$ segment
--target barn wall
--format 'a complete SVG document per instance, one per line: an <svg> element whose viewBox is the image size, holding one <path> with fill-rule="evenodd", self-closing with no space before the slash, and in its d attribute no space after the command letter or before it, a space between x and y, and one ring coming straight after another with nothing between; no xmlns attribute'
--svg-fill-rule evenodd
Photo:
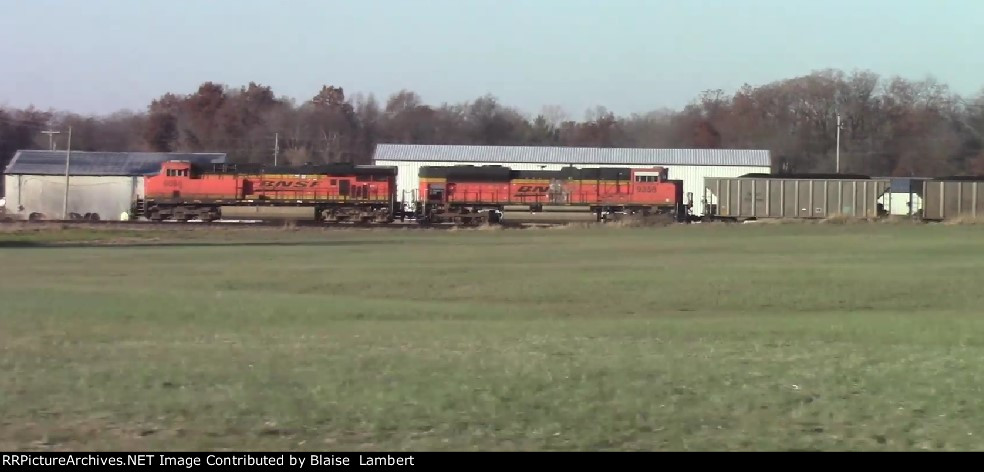
<svg viewBox="0 0 984 472"><path fill-rule="evenodd" d="M704 177L737 177L744 174L753 173L769 173L771 169L767 166L692 166L667 166L669 179L684 180L684 193L689 192L693 194L694 207L693 212L700 216L703 212L702 198ZM416 200L419 186L418 173L421 166L486 165L492 165L488 163L466 162L398 161L378 160L374 164L398 167L397 199L404 198L408 205ZM503 163L493 165L501 165L519 170L558 170L568 165L564 164ZM583 164L576 167L612 167L612 164L597 165ZM642 168L655 167L653 165L626 165L623 167Z"/></svg>
<svg viewBox="0 0 984 472"><path fill-rule="evenodd" d="M70 213L77 213L81 215L88 213L97 213L102 220L119 220L122 212L128 211L134 199L143 195L143 178L128 176L72 176L70 180L68 209ZM46 219L61 219L64 205L65 176L5 175L6 193L6 208L8 212L20 213L26 217L32 213L42 213Z"/></svg>

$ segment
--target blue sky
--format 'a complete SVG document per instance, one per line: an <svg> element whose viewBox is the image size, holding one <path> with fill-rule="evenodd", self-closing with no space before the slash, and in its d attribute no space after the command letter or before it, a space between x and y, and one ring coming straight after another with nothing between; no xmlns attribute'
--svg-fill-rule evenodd
<svg viewBox="0 0 984 472"><path fill-rule="evenodd" d="M586 109L602 104L619 115L684 105L703 90L720 88L731 93L744 83L758 85L827 68L871 70L882 75L920 79L931 75L965 96L978 93L984 85L984 1L971 0L323 0L0 0L0 105L49 107L101 114L121 109L140 109L165 92L189 93L206 80L237 86L253 81L272 86L276 93L305 101L327 83L343 87L348 95L373 92L381 100L403 88L414 90L428 103L459 102L490 93L525 112L535 113L545 105L560 105L573 118L582 119Z"/></svg>

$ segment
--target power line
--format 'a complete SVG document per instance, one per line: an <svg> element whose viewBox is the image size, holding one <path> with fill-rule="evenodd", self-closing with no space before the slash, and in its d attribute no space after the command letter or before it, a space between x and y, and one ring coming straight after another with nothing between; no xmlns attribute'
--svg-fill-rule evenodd
<svg viewBox="0 0 984 472"><path fill-rule="evenodd" d="M68 126L68 141L66 153L65 172L65 186L64 197L63 216L63 220L68 220L69 185L70 176L69 167L70 169L71 149L72 126Z"/></svg>
<svg viewBox="0 0 984 472"><path fill-rule="evenodd" d="M837 113L836 118L836 128L837 126L836 135L836 173L839 173L840 165L840 137L842 128L841 121L841 117L840 113Z"/></svg>

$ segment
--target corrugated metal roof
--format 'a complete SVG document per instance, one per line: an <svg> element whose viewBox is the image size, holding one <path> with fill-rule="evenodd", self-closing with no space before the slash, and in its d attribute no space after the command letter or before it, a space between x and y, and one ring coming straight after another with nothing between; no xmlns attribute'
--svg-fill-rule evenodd
<svg viewBox="0 0 984 472"><path fill-rule="evenodd" d="M770 150L694 149L599 148L573 147L501 146L437 145L380 144L375 148L374 161L416 161L514 163L548 163L614 165L694 165L717 166L771 166Z"/></svg>
<svg viewBox="0 0 984 472"><path fill-rule="evenodd" d="M168 160L183 160L198 164L206 165L225 162L226 153L164 153L142 152L98 152L72 151L69 174L74 175L101 176L123 176L146 175L158 173L162 163ZM65 171L66 151L28 150L19 150L5 168L5 174L34 175L64 175Z"/></svg>

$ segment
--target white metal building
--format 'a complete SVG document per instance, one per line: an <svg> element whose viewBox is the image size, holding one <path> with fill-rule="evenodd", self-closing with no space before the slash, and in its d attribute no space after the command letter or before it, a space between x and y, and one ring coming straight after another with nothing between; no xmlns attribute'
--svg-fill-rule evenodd
<svg viewBox="0 0 984 472"><path fill-rule="evenodd" d="M409 203L416 200L419 185L418 172L421 166L482 165L499 165L521 170L556 170L567 166L584 167L645 167L662 166L667 168L669 179L683 180L685 193L692 193L694 201L694 214L703 214L701 202L705 177L736 177L750 173L770 173L771 157L769 150L689 149L602 148L565 147L436 145L377 144L374 155L374 164L398 167L398 197Z"/></svg>
<svg viewBox="0 0 984 472"><path fill-rule="evenodd" d="M888 191L879 201L883 205L890 215L911 216L918 214L922 208L923 184L927 179L925 178L902 178L890 177L890 186Z"/></svg>
<svg viewBox="0 0 984 472"><path fill-rule="evenodd" d="M96 214L101 220L118 220L122 213L129 210L133 201L143 196L143 176L159 173L162 162L169 160L182 160L204 165L225 162L226 155L222 153L156 153L134 152L93 152L71 151L68 185L68 211L77 215ZM65 168L67 151L22 150L16 153L4 171L6 212L28 218L33 214L45 219L62 219L66 188Z"/></svg>

